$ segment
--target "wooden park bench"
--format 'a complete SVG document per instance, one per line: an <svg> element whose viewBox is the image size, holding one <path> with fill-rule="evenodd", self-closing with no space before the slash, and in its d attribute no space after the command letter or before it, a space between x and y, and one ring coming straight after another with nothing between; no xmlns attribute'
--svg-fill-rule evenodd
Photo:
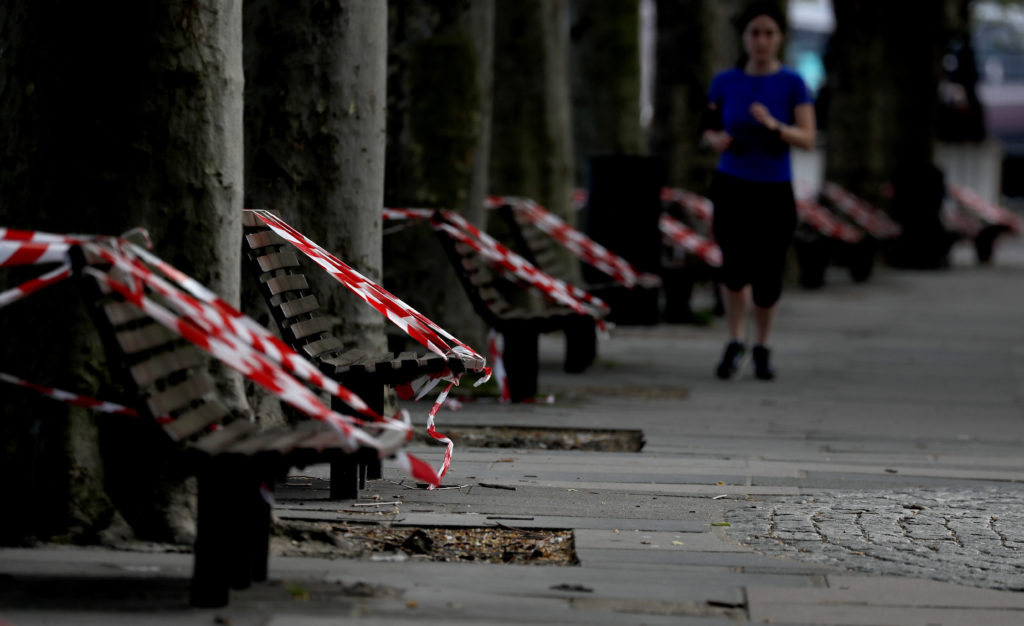
<svg viewBox="0 0 1024 626"><path fill-rule="evenodd" d="M508 397L513 402L528 400L538 393L538 343L540 334L561 331L565 337L564 371L575 373L583 372L596 358L597 330L603 326L600 300L545 273L455 213L422 209L385 209L386 219L430 219L439 241L476 313L503 338L503 347L500 351ZM536 310L511 303L506 293L521 291L525 288L537 290L551 305Z"/></svg>
<svg viewBox="0 0 1024 626"><path fill-rule="evenodd" d="M978 262L984 264L991 263L997 239L1004 235L1015 235L1021 233L1021 220L1019 216L998 205L989 202L968 188L951 184L946 187L953 202L946 205L943 215L943 222L948 231L960 238L972 241Z"/></svg>
<svg viewBox="0 0 1024 626"><path fill-rule="evenodd" d="M197 284L186 289L203 294L191 296L160 277L149 263L157 257L126 257L120 247L91 243L69 248L74 269L116 376L128 391L137 415L161 431L162 450L152 449L154 459L160 456L198 478L197 532L190 600L194 606L213 607L227 605L230 588L240 589L267 578L267 566L272 485L285 476L290 468L328 462L371 447L376 455L392 454L418 478L437 484L439 479L433 469L400 450L409 437L408 425L393 420L370 436L327 407L289 371L314 383L316 369L274 339L271 334L215 298ZM206 351L315 418L295 424L262 430L247 417L230 411L220 399L208 372ZM343 388L321 382L320 388L342 398L367 421L381 417ZM184 277L168 266L163 275Z"/></svg>
<svg viewBox="0 0 1024 626"><path fill-rule="evenodd" d="M482 373L485 363L479 355L465 350L449 352L446 357L433 352L371 352L357 348L344 350L342 341L331 333L332 321L320 311L317 296L311 289L299 253L292 244L274 231L251 210L242 213L248 270L258 277L261 293L284 340L294 350L314 361L322 372L354 392L380 414L384 410L384 386L399 388L402 396L409 396L404 391L412 382L425 377L458 377L466 373ZM331 467L331 499L348 499L356 497L358 489L364 487L366 479L380 478L380 462L370 454L359 457L351 456L336 460ZM333 409L345 410L339 398L332 398Z"/></svg>
<svg viewBox="0 0 1024 626"><path fill-rule="evenodd" d="M793 244L798 264L800 284L807 288L821 288L825 283L825 271L834 258L845 259L852 278L858 282L866 280L870 273L873 262L874 244L870 242L865 243L865 233L862 229L839 217L812 198L798 196L796 200L798 223ZM870 248L870 254L857 252L861 246Z"/></svg>

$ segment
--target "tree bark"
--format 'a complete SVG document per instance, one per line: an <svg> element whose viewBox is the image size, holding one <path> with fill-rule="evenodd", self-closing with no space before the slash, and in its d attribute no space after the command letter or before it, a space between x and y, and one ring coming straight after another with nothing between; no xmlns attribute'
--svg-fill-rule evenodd
<svg viewBox="0 0 1024 626"><path fill-rule="evenodd" d="M495 194L531 197L571 225L576 225L576 216L572 206L573 178L571 120L568 68L568 3L564 0L498 0L497 9L494 74L499 77L494 88L495 111L491 163L491 183ZM565 250L557 262L558 276L578 285L580 279L578 259Z"/></svg>
<svg viewBox="0 0 1024 626"><path fill-rule="evenodd" d="M931 163L943 6L939 3L930 4L927 8L854 1L835 4L836 30L831 43L828 59L828 89L826 177L875 202L880 202L882 183L889 181L896 166L908 160L918 163Z"/></svg>
<svg viewBox="0 0 1024 626"><path fill-rule="evenodd" d="M572 0L571 5L571 53L573 134L575 145L575 177L578 184L584 184L588 159L594 155L609 154L638 155L646 149L644 136L640 123L639 0L606 1L602 0Z"/></svg>
<svg viewBox="0 0 1024 626"><path fill-rule="evenodd" d="M890 210L905 228L897 256L889 259L902 264L932 267L941 265L948 247L938 216L943 193L941 172L932 164L940 61L944 41L944 3L930 3L926 6L851 1L835 4L836 26L826 63L828 68L827 107L826 178ZM882 192L891 184L892 194Z"/></svg>
<svg viewBox="0 0 1024 626"><path fill-rule="evenodd" d="M666 160L668 185L690 189L697 193L706 194L710 183L710 175L717 163L717 156L700 147L700 121L707 102L706 96L714 68L714 57L706 52L714 48L715 11L711 2L700 0L657 0L654 113L649 136L650 153Z"/></svg>
<svg viewBox="0 0 1024 626"><path fill-rule="evenodd" d="M385 205L395 207L410 206L455 209L465 214L470 221L482 226L482 190L490 188L481 177L485 175L489 116L487 110L490 63L485 63L488 52L483 43L491 34L484 32L470 33L470 26L493 24L493 1L390 0L389 27L388 135L385 182ZM385 237L385 279L389 289L479 351L484 347L485 328L476 316L428 227L419 225Z"/></svg>
<svg viewBox="0 0 1024 626"><path fill-rule="evenodd" d="M387 4L374 0L347 0L340 2L293 3L274 0L245 0L245 63L247 82L245 99L247 207L279 210L284 219L371 280L381 281L381 211L383 204L386 84ZM385 347L383 317L316 266L309 266L308 279L325 313L337 319L334 332L346 345L380 353Z"/></svg>
<svg viewBox="0 0 1024 626"><path fill-rule="evenodd" d="M0 7L0 139L3 149L0 177L0 223L10 227L63 232L119 233L139 224L150 229L157 253L212 288L230 303L238 300L242 166L242 125L241 6L239 1L181 0L163 3L121 2L101 6L18 0ZM132 428L113 419L41 399L23 391L4 392L2 399L4 455L1 462L23 515L4 520L4 539L28 535L47 537L66 533L75 539L88 539L117 518L108 494L142 534L161 539L188 539L185 519L148 525L153 507L166 506L178 496L159 483L159 468L131 467L135 460L145 464L146 442L124 440ZM73 289L65 284L2 311L2 361L28 370L14 371L39 381L94 396L112 393L96 335ZM242 406L239 378L221 375L219 382L226 398ZM157 482L134 493L121 487L150 478Z"/></svg>

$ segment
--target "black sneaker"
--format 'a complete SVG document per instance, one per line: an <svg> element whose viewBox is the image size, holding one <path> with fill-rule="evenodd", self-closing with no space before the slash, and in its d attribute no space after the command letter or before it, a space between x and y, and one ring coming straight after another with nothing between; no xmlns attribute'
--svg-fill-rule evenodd
<svg viewBox="0 0 1024 626"><path fill-rule="evenodd" d="M770 364L770 350L762 345L753 346L752 353L752 358L754 365L755 375L758 379L765 380L773 380L775 377L775 373Z"/></svg>
<svg viewBox="0 0 1024 626"><path fill-rule="evenodd" d="M721 361L716 368L716 376L721 379L729 379L736 373L739 368L746 350L744 344L733 339L727 344Z"/></svg>

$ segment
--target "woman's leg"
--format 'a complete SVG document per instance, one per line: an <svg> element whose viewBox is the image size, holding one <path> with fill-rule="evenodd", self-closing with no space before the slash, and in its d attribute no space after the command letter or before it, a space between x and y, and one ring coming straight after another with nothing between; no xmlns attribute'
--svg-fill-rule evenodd
<svg viewBox="0 0 1024 626"><path fill-rule="evenodd" d="M777 306L777 303L767 307L754 305L754 319L756 331L756 344L763 346L769 345L768 343Z"/></svg>
<svg viewBox="0 0 1024 626"><path fill-rule="evenodd" d="M746 316L750 295L750 287L746 286L737 291L733 291L723 284L721 288L726 315L728 332L731 340L736 341L741 341L744 335Z"/></svg>

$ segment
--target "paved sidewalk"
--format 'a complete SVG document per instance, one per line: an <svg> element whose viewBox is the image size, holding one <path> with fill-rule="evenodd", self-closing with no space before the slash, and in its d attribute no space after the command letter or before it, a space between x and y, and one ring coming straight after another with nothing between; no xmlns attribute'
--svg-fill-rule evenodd
<svg viewBox="0 0 1024 626"><path fill-rule="evenodd" d="M232 595L232 606L213 612L183 606L192 556L75 549L0 550L0 625L59 624L507 624L1024 624L1024 292L1024 241L1007 239L992 267L976 267L967 249L958 249L951 272L909 272L880 268L868 284L855 285L837 268L822 291L785 293L776 332L777 381L717 381L711 374L724 340L721 321L709 328L670 326L622 328L600 346L599 364L584 376L562 374L559 338L543 338L541 385L558 399L551 405L467 404L460 412L441 412L437 424L537 426L640 429L647 443L641 452L577 452L507 449L458 449L446 484L463 487L430 492L410 487L395 470L369 485L363 504L395 501L392 506L359 508L325 502L314 494L282 490L276 512L281 518L314 520L368 520L397 525L550 528L573 529L579 566L551 566L277 557L271 563L272 581ZM418 452L438 463L441 447L424 447ZM325 468L307 468L305 476L324 477ZM61 590L60 603L47 600L52 589ZM413 415L422 418L427 406L415 405Z"/></svg>

